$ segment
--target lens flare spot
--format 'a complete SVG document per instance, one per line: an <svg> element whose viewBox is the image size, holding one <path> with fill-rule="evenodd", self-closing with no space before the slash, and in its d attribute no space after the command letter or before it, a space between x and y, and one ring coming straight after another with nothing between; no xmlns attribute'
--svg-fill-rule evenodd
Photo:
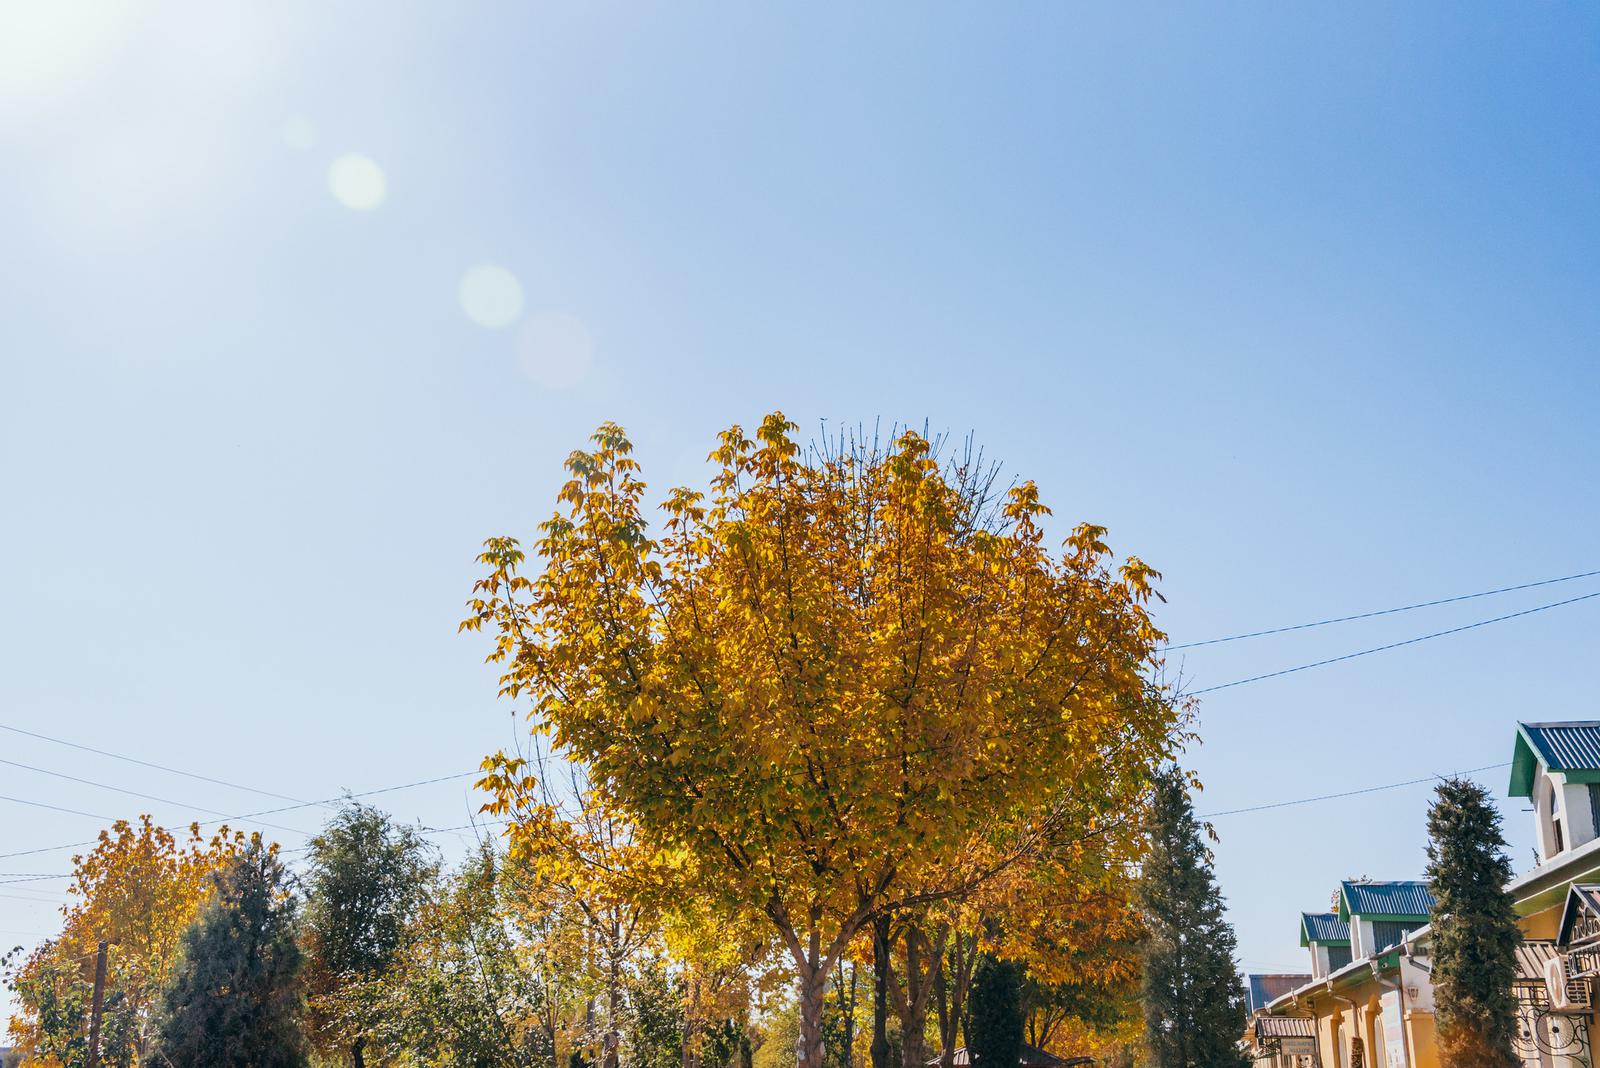
<svg viewBox="0 0 1600 1068"><path fill-rule="evenodd" d="M340 203L354 210L364 211L376 209L386 200L387 184L384 172L373 160L361 154L345 154L334 160L330 167L328 179L330 190Z"/></svg>
<svg viewBox="0 0 1600 1068"><path fill-rule="evenodd" d="M521 317L524 306L524 294L520 281L509 271L494 264L479 264L469 269L461 278L458 291L461 308L468 318L477 325L491 329L501 329L514 323Z"/></svg>
<svg viewBox="0 0 1600 1068"><path fill-rule="evenodd" d="M593 354L593 340L588 330L580 320L566 312L546 311L530 317L519 330L517 340L519 362L530 379L540 385L552 388L569 388L582 382L589 372Z"/></svg>

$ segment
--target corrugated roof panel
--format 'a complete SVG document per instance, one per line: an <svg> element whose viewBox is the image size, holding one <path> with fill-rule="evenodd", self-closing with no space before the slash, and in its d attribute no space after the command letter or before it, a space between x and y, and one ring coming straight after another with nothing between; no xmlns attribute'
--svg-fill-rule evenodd
<svg viewBox="0 0 1600 1068"><path fill-rule="evenodd" d="M1435 901L1425 882L1415 881L1371 882L1347 881L1341 884L1341 902L1340 915L1416 917L1425 920L1430 916Z"/></svg>
<svg viewBox="0 0 1600 1068"><path fill-rule="evenodd" d="M1544 967L1546 963L1556 955L1554 944L1548 941L1521 941L1516 948L1516 980L1524 982L1543 982L1545 977Z"/></svg>
<svg viewBox="0 0 1600 1068"><path fill-rule="evenodd" d="M1307 974L1252 974L1248 976L1248 1011L1255 1012L1263 1009L1274 1000L1310 982L1311 976Z"/></svg>
<svg viewBox="0 0 1600 1068"><path fill-rule="evenodd" d="M1312 942L1327 943L1348 942L1350 938L1349 924L1333 913L1310 914L1302 913L1302 933L1301 944L1306 945Z"/></svg>
<svg viewBox="0 0 1600 1068"><path fill-rule="evenodd" d="M1561 771L1578 770L1600 771L1600 721L1571 721L1566 722L1526 723L1520 725L1542 761L1549 769Z"/></svg>
<svg viewBox="0 0 1600 1068"><path fill-rule="evenodd" d="M1302 1038L1315 1037L1314 1020L1307 1018L1271 1016L1260 1016L1255 1021L1255 1032L1258 1039L1291 1037Z"/></svg>

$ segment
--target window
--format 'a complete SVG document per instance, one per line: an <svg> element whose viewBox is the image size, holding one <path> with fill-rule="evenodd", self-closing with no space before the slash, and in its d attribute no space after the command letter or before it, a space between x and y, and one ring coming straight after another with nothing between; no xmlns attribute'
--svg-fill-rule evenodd
<svg viewBox="0 0 1600 1068"><path fill-rule="evenodd" d="M1340 946L1335 945L1327 947L1330 973L1350 964L1353 958L1351 947L1347 945Z"/></svg>

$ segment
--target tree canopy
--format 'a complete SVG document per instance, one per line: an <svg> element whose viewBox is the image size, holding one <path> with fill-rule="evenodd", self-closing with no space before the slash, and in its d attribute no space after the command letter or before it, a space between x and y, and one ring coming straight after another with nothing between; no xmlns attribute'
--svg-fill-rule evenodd
<svg viewBox="0 0 1600 1068"><path fill-rule="evenodd" d="M304 941L308 957L306 973L313 1040L323 1050L349 1051L355 1068L363 1068L366 1048L391 1016L384 1008L384 986L403 947L406 932L438 869L433 849L414 829L396 825L384 812L352 802L343 805L321 833L311 839L310 868L305 880L306 898Z"/></svg>
<svg viewBox="0 0 1600 1068"><path fill-rule="evenodd" d="M676 488L666 497L661 537L650 536L645 486L622 429L607 423L570 459L559 511L541 526L538 573L523 576L524 552L513 537L490 539L464 628L491 630L505 696L529 701L536 730L549 732L560 755L583 766L599 799L624 814L648 856L668 867L674 886L767 921L800 976L803 1068L820 1064L820 1010L828 975L860 928L876 916L958 896L1044 848L1132 833L1153 769L1174 750L1182 717L1151 677L1161 634L1145 611L1157 574L1134 556L1116 562L1099 526L1077 525L1059 553L1045 547L1045 506L1029 481L995 494L984 468L967 458L943 465L928 439L906 432L886 448L855 440L802 452L790 421L774 412L751 439L737 425L720 435L709 494ZM484 780L505 812L533 774L520 758L498 758Z"/></svg>

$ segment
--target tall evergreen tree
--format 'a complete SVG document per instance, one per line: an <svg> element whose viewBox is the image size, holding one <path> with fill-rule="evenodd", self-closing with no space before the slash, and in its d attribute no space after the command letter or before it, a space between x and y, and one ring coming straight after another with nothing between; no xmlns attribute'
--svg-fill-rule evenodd
<svg viewBox="0 0 1600 1068"><path fill-rule="evenodd" d="M438 872L432 849L414 829L395 825L384 812L352 802L343 806L319 835L312 839L305 919L306 975L312 1037L320 1053L347 1053L354 1068L364 1068L367 1046L376 1040L380 1048L395 1028L385 1026L384 991L404 942L407 927Z"/></svg>
<svg viewBox="0 0 1600 1068"><path fill-rule="evenodd" d="M1512 991L1516 968L1515 951L1521 937L1507 884L1513 874L1499 814L1484 787L1461 778L1441 782L1428 814L1428 879L1436 904L1431 918L1434 990L1440 1061L1454 1068L1512 1068L1520 1062L1512 1046L1516 1023L1516 1007Z"/></svg>
<svg viewBox="0 0 1600 1068"><path fill-rule="evenodd" d="M1159 1068L1242 1068L1249 1062L1238 1046L1246 1021L1244 990L1234 959L1237 946L1235 934L1224 918L1222 904L1183 773L1171 766L1158 775L1154 797L1151 852L1145 864L1141 886L1142 908L1150 935L1145 954L1144 1001L1146 1043L1152 1064Z"/></svg>
<svg viewBox="0 0 1600 1068"><path fill-rule="evenodd" d="M151 1063L176 1068L306 1068L308 1060L300 1027L300 994L297 978L302 956L295 940L295 906L285 887L283 867L273 852L256 843L216 874L214 894L197 919L183 934L181 960L164 995L163 1015Z"/></svg>
<svg viewBox="0 0 1600 1068"><path fill-rule="evenodd" d="M971 1063L989 1068L1017 1068L1023 1051L1025 1019L1022 1003L1022 968L1018 963L985 955L975 972L969 997L968 1050Z"/></svg>

